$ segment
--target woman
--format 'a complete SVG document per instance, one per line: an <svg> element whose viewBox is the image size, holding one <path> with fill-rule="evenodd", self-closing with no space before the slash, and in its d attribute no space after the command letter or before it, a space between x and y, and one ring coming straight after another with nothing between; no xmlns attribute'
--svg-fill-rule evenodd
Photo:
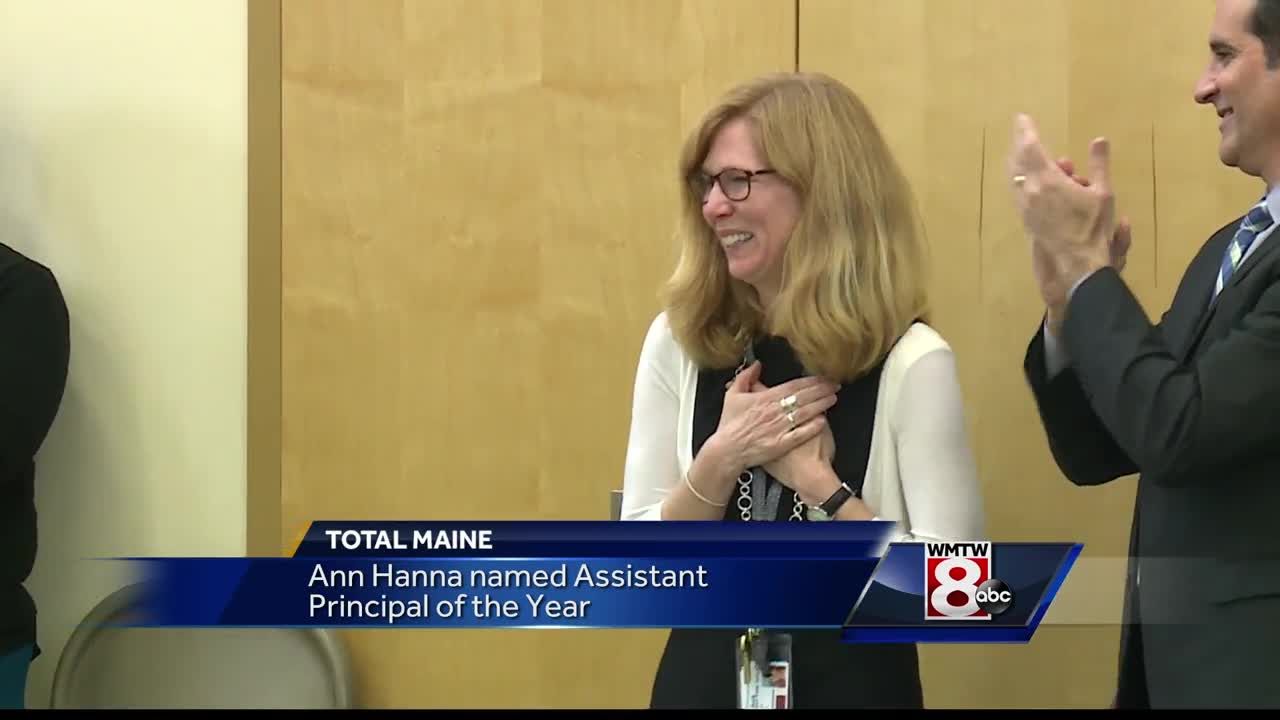
<svg viewBox="0 0 1280 720"><path fill-rule="evenodd" d="M827 76L812 74L769 75L731 91L689 136L679 162L684 191L681 258L664 292L664 310L653 322L643 343L636 380L621 513L624 520L894 520L902 539L980 539L983 531L983 510L952 351L926 319L926 250L910 187L863 104L850 90ZM834 631L794 631L795 707L920 707L923 703L915 645L849 645ZM674 630L654 679L653 707L735 707L734 631Z"/></svg>

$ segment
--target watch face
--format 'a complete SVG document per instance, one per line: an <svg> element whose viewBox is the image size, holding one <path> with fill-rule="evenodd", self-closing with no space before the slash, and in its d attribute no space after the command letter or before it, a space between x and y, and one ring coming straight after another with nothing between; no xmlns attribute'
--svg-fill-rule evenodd
<svg viewBox="0 0 1280 720"><path fill-rule="evenodd" d="M809 521L823 522L831 520L831 517L820 508L816 507L809 507L806 512L806 516Z"/></svg>

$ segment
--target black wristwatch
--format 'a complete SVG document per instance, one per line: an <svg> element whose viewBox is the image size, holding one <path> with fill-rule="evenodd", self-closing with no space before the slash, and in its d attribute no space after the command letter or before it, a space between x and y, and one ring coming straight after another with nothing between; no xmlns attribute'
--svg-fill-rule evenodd
<svg viewBox="0 0 1280 720"><path fill-rule="evenodd" d="M827 521L832 520L839 509L854 494L847 484L841 483L840 487L825 501L818 506L811 506L807 508L806 516L809 521Z"/></svg>

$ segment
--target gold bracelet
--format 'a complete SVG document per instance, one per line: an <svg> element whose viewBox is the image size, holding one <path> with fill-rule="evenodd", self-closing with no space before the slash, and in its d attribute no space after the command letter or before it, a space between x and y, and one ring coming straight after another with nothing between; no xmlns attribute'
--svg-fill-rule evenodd
<svg viewBox="0 0 1280 720"><path fill-rule="evenodd" d="M702 502L711 506L721 508L727 507L728 503L720 504L714 502L702 495L692 484L687 473L683 477L685 484L693 495Z"/></svg>

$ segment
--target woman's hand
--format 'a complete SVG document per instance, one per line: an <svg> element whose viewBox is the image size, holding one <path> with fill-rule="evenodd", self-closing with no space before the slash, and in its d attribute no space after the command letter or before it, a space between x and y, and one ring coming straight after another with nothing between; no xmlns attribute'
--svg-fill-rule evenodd
<svg viewBox="0 0 1280 720"><path fill-rule="evenodd" d="M834 438L828 424L817 436L805 442L771 462L764 465L764 469L777 480L800 495L802 501L810 505L816 505L826 500L839 486L839 480L832 467L835 450Z"/></svg>
<svg viewBox="0 0 1280 720"><path fill-rule="evenodd" d="M735 462L739 472L754 466L764 466L805 443L817 439L816 448L822 448L820 435L827 427L825 412L835 404L838 385L829 381L811 377L796 379L772 388L764 388L759 382L761 367L758 361L737 375L728 387L719 426L713 438L717 447Z"/></svg>

